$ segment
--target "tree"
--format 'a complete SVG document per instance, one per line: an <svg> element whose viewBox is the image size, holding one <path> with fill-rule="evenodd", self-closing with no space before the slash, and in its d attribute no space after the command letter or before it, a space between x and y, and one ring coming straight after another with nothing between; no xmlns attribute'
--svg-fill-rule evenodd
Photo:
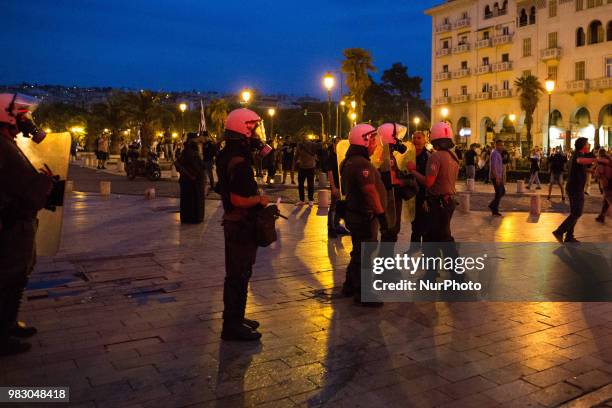
<svg viewBox="0 0 612 408"><path fill-rule="evenodd" d="M110 150L111 154L119 154L120 140L121 140L120 133L121 129L125 126L126 120L126 114L124 110L123 100L125 96L121 93L113 93L107 97L106 101L92 106L92 114L99 127L109 129L111 138L110 143Z"/></svg>
<svg viewBox="0 0 612 408"><path fill-rule="evenodd" d="M220 138L222 133L228 113L229 108L227 102L223 98L212 100L206 109L209 115L217 137Z"/></svg>
<svg viewBox="0 0 612 408"><path fill-rule="evenodd" d="M345 59L342 61L341 70L346 76L346 83L357 104L356 109L359 118L362 117L364 105L364 96L366 91L371 84L371 80L369 73L377 71L372 62L372 58L370 52L361 48L349 48L342 51Z"/></svg>
<svg viewBox="0 0 612 408"><path fill-rule="evenodd" d="M521 109L525 112L525 123L527 134L527 140L529 151L532 147L532 136L531 131L533 123L533 114L537 106L540 97L544 92L544 88L538 78L532 75L520 77L513 81L519 95Z"/></svg>
<svg viewBox="0 0 612 408"><path fill-rule="evenodd" d="M146 90L133 93L125 94L122 104L127 119L136 123L140 130L141 145L141 155L145 157L150 148L154 138L153 126L161 122L161 118L165 115L166 111L160 104L160 99L159 94Z"/></svg>

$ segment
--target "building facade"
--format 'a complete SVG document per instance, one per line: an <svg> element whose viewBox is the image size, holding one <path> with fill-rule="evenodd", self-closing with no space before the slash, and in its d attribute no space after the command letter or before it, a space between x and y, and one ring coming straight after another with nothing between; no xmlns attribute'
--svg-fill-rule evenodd
<svg viewBox="0 0 612 408"><path fill-rule="evenodd" d="M525 114L521 109L515 80L530 74L536 76L543 85L547 79L555 80L555 87L550 96L551 108L549 133L549 99L546 91L541 97L533 117L532 134L534 146L547 147L549 138L551 147L565 145L567 138L587 137L592 145L612 146L612 0L448 0L443 4L425 11L432 19L432 82L431 87L432 121L448 120L452 125L459 143L486 143L498 138L516 143L520 140L524 149L526 140Z"/></svg>

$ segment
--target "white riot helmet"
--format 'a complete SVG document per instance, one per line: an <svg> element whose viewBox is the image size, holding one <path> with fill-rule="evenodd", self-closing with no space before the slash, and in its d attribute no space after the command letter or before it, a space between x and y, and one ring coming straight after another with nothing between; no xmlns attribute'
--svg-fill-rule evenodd
<svg viewBox="0 0 612 408"><path fill-rule="evenodd" d="M32 119L32 112L37 108L38 104L36 98L21 94L12 94L4 93L0 95L0 123L3 123L14 126L22 133L24 137L31 137L36 143L40 143L46 136L46 133L36 127Z"/></svg>

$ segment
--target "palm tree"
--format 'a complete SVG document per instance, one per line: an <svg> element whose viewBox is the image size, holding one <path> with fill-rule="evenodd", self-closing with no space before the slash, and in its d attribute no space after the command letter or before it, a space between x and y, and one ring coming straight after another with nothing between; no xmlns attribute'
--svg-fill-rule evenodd
<svg viewBox="0 0 612 408"><path fill-rule="evenodd" d="M140 127L141 149L141 155L146 157L154 138L153 126L161 122L161 119L166 116L166 111L160 104L160 98L158 94L147 90L142 90L136 93L129 93L123 98L122 105L128 119L136 123Z"/></svg>
<svg viewBox="0 0 612 408"><path fill-rule="evenodd" d="M227 117L229 108L227 102L223 99L216 99L211 101L207 108L206 108L211 119L213 125L215 129L217 137L220 137Z"/></svg>
<svg viewBox="0 0 612 408"><path fill-rule="evenodd" d="M356 111L358 118L362 118L364 102L364 94L371 84L371 80L369 73L377 71L373 64L370 52L361 48L349 48L342 51L345 58L342 62L341 69L346 76L346 83L357 104Z"/></svg>
<svg viewBox="0 0 612 408"><path fill-rule="evenodd" d="M533 116L541 95L545 92L544 88L538 78L532 75L520 77L513 81L520 98L520 105L522 110L525 111L525 124L527 132L527 139L529 151L532 149L532 136L531 131L533 123Z"/></svg>
<svg viewBox="0 0 612 408"><path fill-rule="evenodd" d="M108 128L110 132L110 150L111 154L119 154L120 138L120 131L125 126L126 120L126 114L124 110L123 100L125 96L121 93L114 93L107 97L106 101L101 103L95 104L92 108L92 113L103 128Z"/></svg>

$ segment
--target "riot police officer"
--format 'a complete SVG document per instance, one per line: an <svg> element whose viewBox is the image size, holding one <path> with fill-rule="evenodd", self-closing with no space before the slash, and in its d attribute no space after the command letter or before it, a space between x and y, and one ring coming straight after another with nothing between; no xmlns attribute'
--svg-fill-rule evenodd
<svg viewBox="0 0 612 408"><path fill-rule="evenodd" d="M33 124L31 113L36 107L36 99L20 94L0 94L0 355L10 355L28 351L32 345L19 339L33 336L38 331L33 327L29 327L17 320L22 295L36 261L35 238L38 225L37 216L38 211L48 205L50 196L57 196L54 180L49 170L42 172L37 171L16 143L15 138L20 133L26 137L30 137L38 144L47 136Z"/></svg>
<svg viewBox="0 0 612 408"><path fill-rule="evenodd" d="M261 158L272 149L262 143L261 139L265 140L262 120L255 112L242 108L229 113L226 120L224 138L225 144L217 159L217 174L218 178L217 191L222 197L224 211L223 220L225 243L225 260L226 272L223 297L224 302L222 339L244 341L258 340L262 335L256 330L260 325L256 320L245 319L248 286L256 256L257 246L254 221L255 214L269 203L269 197L258 194L258 188L253 172L253 150L257 151Z"/></svg>
<svg viewBox="0 0 612 408"><path fill-rule="evenodd" d="M438 257L442 251L442 256L456 258L458 254L451 231L451 219L456 206L454 198L456 192L455 185L459 170L459 161L453 150L454 144L452 140L453 134L451 127L447 122L441 122L434 125L431 130L430 141L436 151L429 156L425 175L418 171L414 162L408 162L408 169L426 189L426 208L428 223L423 238L424 246L424 254L429 257ZM437 272L429 269L424 278L428 280L435 280ZM459 279L463 277L452 273L453 277Z"/></svg>
<svg viewBox="0 0 612 408"><path fill-rule="evenodd" d="M370 161L370 157L376 148L376 129L368 124L360 124L352 128L349 134L350 146L341 167L342 184L346 195L346 223L351 235L352 249L346 273L346 280L343 286L343 294L347 296L354 295L355 302L365 306L378 306L383 304L372 302L361 302L361 258L362 252L361 243L366 242L377 242L379 229L384 232L388 229L388 223L385 216L386 200L386 191L379 172Z"/></svg>

